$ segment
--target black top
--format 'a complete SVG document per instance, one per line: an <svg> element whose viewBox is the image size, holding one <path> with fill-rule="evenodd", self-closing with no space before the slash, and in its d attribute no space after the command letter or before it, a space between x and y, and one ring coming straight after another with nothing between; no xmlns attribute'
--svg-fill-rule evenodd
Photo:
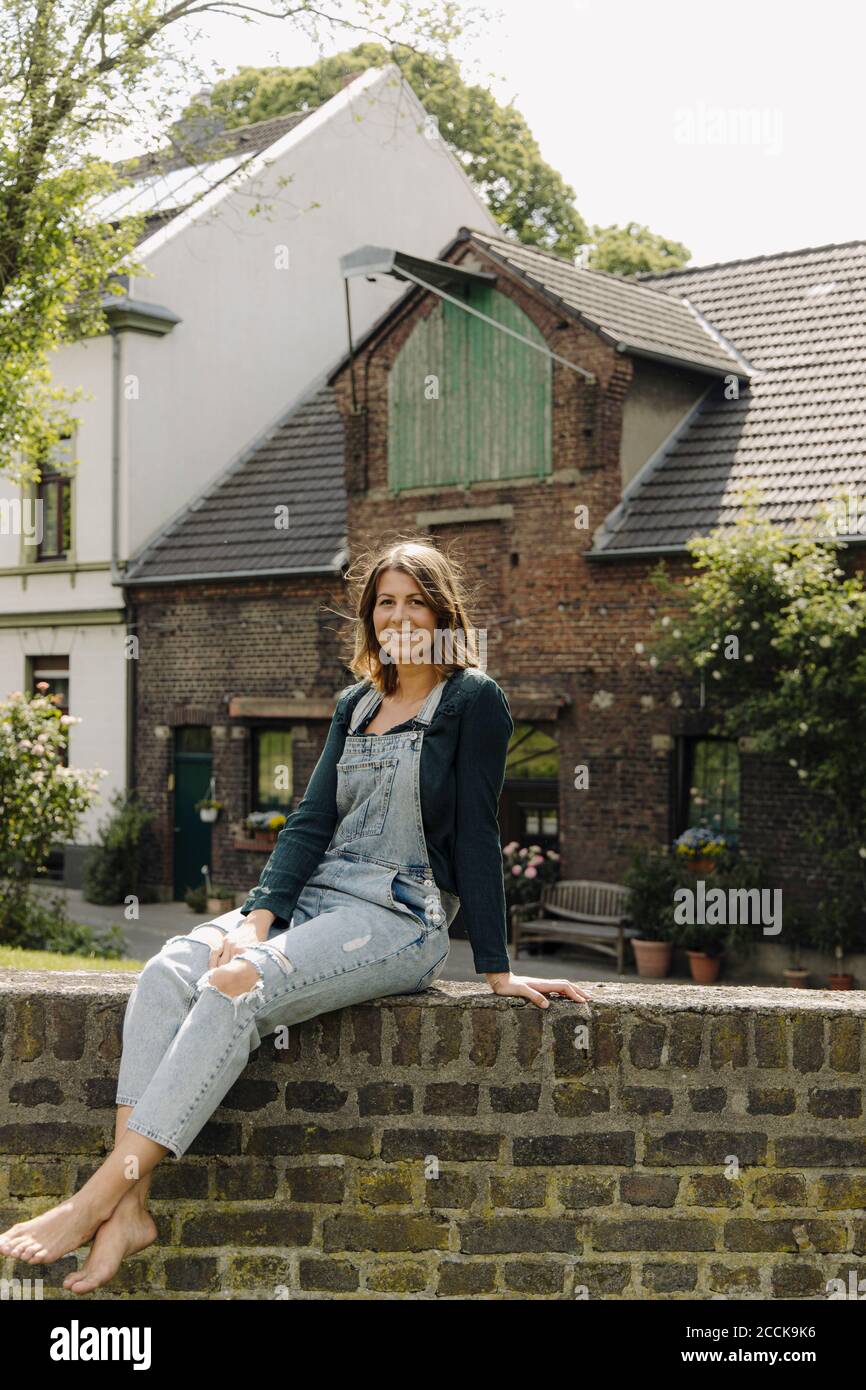
<svg viewBox="0 0 866 1390"><path fill-rule="evenodd" d="M507 749L513 726L507 699L495 681L476 668L455 672L449 679L423 739L420 760L420 789L423 826L435 882L440 889L459 896L477 972L509 972L502 858L497 811L503 781ZM300 893L329 845L338 822L336 765L341 757L353 708L371 685L365 680L341 692L325 746L311 777L304 798L288 818L262 874L267 873L267 892L249 896L240 911L245 915L260 906L276 914L278 929L287 928ZM417 727L413 719L387 732L392 733ZM363 725L375 718L374 709Z"/></svg>

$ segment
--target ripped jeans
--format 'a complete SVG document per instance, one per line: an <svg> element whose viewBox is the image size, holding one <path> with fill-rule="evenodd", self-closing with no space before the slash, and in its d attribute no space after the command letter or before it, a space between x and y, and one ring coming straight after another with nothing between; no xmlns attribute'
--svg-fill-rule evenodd
<svg viewBox="0 0 866 1390"><path fill-rule="evenodd" d="M143 968L126 1006L116 1104L134 1106L127 1127L160 1143L178 1157L184 1153L225 1096L264 1037L285 1026L377 997L421 991L443 971L449 950L448 926L460 904L452 897L444 909L436 887L377 865L333 860L319 880L314 877L301 893L290 927L234 956L252 962L259 977L250 989L232 998L209 980L213 927L223 931L243 919L238 911L170 939Z"/></svg>

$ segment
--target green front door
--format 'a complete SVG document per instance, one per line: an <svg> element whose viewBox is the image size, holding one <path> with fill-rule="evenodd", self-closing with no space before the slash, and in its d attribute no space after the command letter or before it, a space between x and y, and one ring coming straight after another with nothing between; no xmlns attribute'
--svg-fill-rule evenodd
<svg viewBox="0 0 866 1390"><path fill-rule="evenodd" d="M175 730L174 897L181 900L187 889L200 886L203 880L202 866L211 862L211 842L212 826L201 821L199 814L194 808L197 802L208 795L212 769L211 736L209 727L188 727Z"/></svg>

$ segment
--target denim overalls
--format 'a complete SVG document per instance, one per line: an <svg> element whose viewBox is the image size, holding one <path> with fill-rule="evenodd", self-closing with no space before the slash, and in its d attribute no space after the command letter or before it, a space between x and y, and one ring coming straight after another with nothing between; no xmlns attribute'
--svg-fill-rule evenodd
<svg viewBox="0 0 866 1390"><path fill-rule="evenodd" d="M337 772L338 823L328 850L299 896L290 927L239 953L256 967L260 978L250 990L232 999L208 981L211 945L199 931L171 938L142 971L127 1004L116 1103L135 1107L127 1125L181 1156L216 1109L265 1035L318 1015L375 998L424 990L443 970L449 950L448 929L459 908L459 899L438 889L432 875L421 816L420 759L424 736L446 685L441 681L431 692L408 731L377 736L354 733L382 700L375 688L363 695L354 709ZM243 919L236 909L203 925L225 931Z"/></svg>

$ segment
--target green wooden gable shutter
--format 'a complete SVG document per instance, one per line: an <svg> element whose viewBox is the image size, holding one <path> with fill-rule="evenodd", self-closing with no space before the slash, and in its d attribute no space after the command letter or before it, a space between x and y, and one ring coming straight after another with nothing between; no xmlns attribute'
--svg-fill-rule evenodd
<svg viewBox="0 0 866 1390"><path fill-rule="evenodd" d="M551 359L444 300L415 328L398 355L389 374L388 473L391 490L467 484L473 481L547 475L551 469ZM472 288L469 302L476 309L544 347L544 338L526 315L507 297L486 286Z"/></svg>

